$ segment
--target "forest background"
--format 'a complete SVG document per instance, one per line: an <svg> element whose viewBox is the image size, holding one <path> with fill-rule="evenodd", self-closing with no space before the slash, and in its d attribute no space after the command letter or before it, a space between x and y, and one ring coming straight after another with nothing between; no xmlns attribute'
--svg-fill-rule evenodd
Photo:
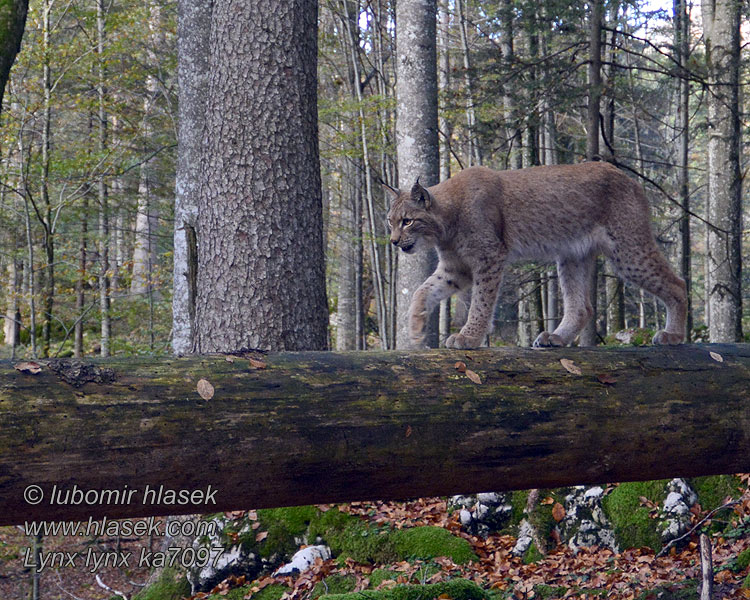
<svg viewBox="0 0 750 600"><path fill-rule="evenodd" d="M177 116L176 3L125 0L107 3L52 0L31 1L23 44L7 88L1 122L0 205L0 302L4 308L5 355L69 356L170 352ZM614 162L644 184L652 204L656 236L676 270L691 283L690 339L735 342L749 327L747 259L750 231L741 229L741 213L748 205L739 193L747 149L740 136L748 124L740 102L731 107L719 87L733 87L740 101L749 70L742 52L736 79L717 80L706 47L699 7L677 1L672 8L617 0L601 5L601 63L594 78L590 67L591 15L588 5L553 2L447 0L439 4L437 35L440 179L475 163L501 169L582 161L591 153L587 139L588 99L593 90L600 94L598 157ZM318 101L330 348L342 349L394 348L397 340L397 258L386 241L386 201L380 182L396 187L395 4L386 0L325 0L319 6ZM492 343L529 345L539 331L554 324L561 311L555 271L548 264L515 267L503 285ZM627 340L643 343L664 320L663 308L651 297L618 281L603 263L598 271L596 333L588 343L615 342L615 333L630 328ZM739 149L732 199L708 201L709 147L713 123L737 120L731 143ZM710 299L719 293L735 305L735 324L711 335L711 321L723 318ZM441 339L462 315L456 302L441 308ZM741 294L711 277L711 271L728 262ZM747 29L747 5L736 4L742 31ZM711 255L731 246L739 250L724 257ZM712 103L726 110L712 113Z"/></svg>

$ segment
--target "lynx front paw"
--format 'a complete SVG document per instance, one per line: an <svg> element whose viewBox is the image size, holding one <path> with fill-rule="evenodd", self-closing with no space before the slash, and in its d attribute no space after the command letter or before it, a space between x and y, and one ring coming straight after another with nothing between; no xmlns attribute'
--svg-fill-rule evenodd
<svg viewBox="0 0 750 600"><path fill-rule="evenodd" d="M421 312L417 313L413 312L409 314L409 336L410 342L413 348L419 348L423 347L427 317L427 312Z"/></svg>
<svg viewBox="0 0 750 600"><path fill-rule="evenodd" d="M456 333L448 337L445 343L446 348L461 349L469 349L478 348L481 344L481 340L478 338L473 338L460 333Z"/></svg>
<svg viewBox="0 0 750 600"><path fill-rule="evenodd" d="M566 345L560 336L545 331L540 333L534 342L532 346L536 348L551 347L562 347Z"/></svg>
<svg viewBox="0 0 750 600"><path fill-rule="evenodd" d="M677 333L671 333L663 330L659 330L654 336L652 342L655 345L674 345L681 344L684 340L684 335Z"/></svg>

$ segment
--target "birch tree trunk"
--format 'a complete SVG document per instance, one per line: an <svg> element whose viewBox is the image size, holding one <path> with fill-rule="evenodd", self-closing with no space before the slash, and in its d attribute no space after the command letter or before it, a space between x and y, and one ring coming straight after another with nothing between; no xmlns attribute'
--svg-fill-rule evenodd
<svg viewBox="0 0 750 600"><path fill-rule="evenodd" d="M396 87L397 109L396 137L400 188L409 190L419 176L421 185L428 186L438 183L439 173L439 156L437 112L436 0L399 0L396 9L397 37L397 78ZM397 348L407 348L409 344L407 312L414 292L434 270L437 261L433 252L410 255L399 253L397 275ZM438 316L436 310L428 321L425 341L429 347L438 347Z"/></svg>
<svg viewBox="0 0 750 600"><path fill-rule="evenodd" d="M741 200L739 92L740 46L740 13L742 4L734 0L703 0L701 4L709 81L708 108L708 220L713 226L708 228L707 253L708 299L710 318L709 334L711 342L728 342L740 340L742 336L741 323L742 310L741 293Z"/></svg>
<svg viewBox="0 0 750 600"><path fill-rule="evenodd" d="M201 352L233 351L245 347L281 350L327 348L327 309L322 231L322 201L318 152L317 100L317 2L313 0L271 0L261 3L247 3L242 0L216 0L213 7L208 59L208 83L205 108L206 124L201 153L201 181L198 204L198 260L196 322L197 350Z"/></svg>

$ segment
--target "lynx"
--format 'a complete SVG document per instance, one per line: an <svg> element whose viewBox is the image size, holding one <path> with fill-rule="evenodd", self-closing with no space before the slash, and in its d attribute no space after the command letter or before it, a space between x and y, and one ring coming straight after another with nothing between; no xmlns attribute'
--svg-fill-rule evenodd
<svg viewBox="0 0 750 600"><path fill-rule="evenodd" d="M409 335L413 346L422 345L428 313L443 299L457 293L470 300L467 320L462 329L445 340L448 348L477 348L488 333L505 264L520 260L556 261L565 314L554 332L542 332L534 342L534 347L565 346L572 343L594 313L589 300L591 274L598 254L607 256L619 276L658 297L667 307L666 327L654 336L653 344L680 344L684 339L687 300L685 283L673 271L659 250L651 230L648 203L640 186L615 167L602 161L573 165L547 166L500 172L483 167L471 167L434 186L425 189L417 180L409 193L392 190L393 200L388 216L392 243L408 254L436 247L440 259L436 271L414 292L409 311Z"/></svg>

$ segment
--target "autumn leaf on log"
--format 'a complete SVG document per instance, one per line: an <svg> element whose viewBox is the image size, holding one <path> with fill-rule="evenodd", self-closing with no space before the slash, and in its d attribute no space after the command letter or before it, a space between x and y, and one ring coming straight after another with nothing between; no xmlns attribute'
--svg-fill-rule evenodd
<svg viewBox="0 0 750 600"><path fill-rule="evenodd" d="M266 368L267 367L267 363L261 360L260 360L250 357L248 360L251 366L257 369L261 370Z"/></svg>
<svg viewBox="0 0 750 600"><path fill-rule="evenodd" d="M35 362L27 361L15 363L14 368L24 373L35 374L39 373L42 369L41 365Z"/></svg>
<svg viewBox="0 0 750 600"><path fill-rule="evenodd" d="M268 534L267 530L263 532L261 532L256 535L256 542L260 542L267 538Z"/></svg>
<svg viewBox="0 0 750 600"><path fill-rule="evenodd" d="M604 373L599 375L598 373L597 378L600 383L607 385L612 385L617 382L617 378L610 374Z"/></svg>
<svg viewBox="0 0 750 600"><path fill-rule="evenodd" d="M582 375L581 369L571 360L563 358L564 359L560 359L560 362L565 369L572 374L578 375Z"/></svg>
<svg viewBox="0 0 750 600"><path fill-rule="evenodd" d="M563 506L558 502L552 507L552 515L556 522L562 521L566 517L566 512Z"/></svg>
<svg viewBox="0 0 750 600"><path fill-rule="evenodd" d="M711 351L709 354L712 359L718 362L723 362L724 359L723 359L722 355L719 354Z"/></svg>
<svg viewBox="0 0 750 600"><path fill-rule="evenodd" d="M480 376L475 372L469 369L466 369L465 374L472 382L480 386L482 382Z"/></svg>
<svg viewBox="0 0 750 600"><path fill-rule="evenodd" d="M412 429L411 425L408 425L406 430L405 437L410 437L412 433Z"/></svg>
<svg viewBox="0 0 750 600"><path fill-rule="evenodd" d="M213 386L207 380L202 378L198 381L197 386L197 390L200 396L205 400L209 400L213 398L215 390Z"/></svg>
<svg viewBox="0 0 750 600"><path fill-rule="evenodd" d="M467 369L467 367L465 363L461 361L457 361L454 366L457 371L461 373L465 373Z"/></svg>

